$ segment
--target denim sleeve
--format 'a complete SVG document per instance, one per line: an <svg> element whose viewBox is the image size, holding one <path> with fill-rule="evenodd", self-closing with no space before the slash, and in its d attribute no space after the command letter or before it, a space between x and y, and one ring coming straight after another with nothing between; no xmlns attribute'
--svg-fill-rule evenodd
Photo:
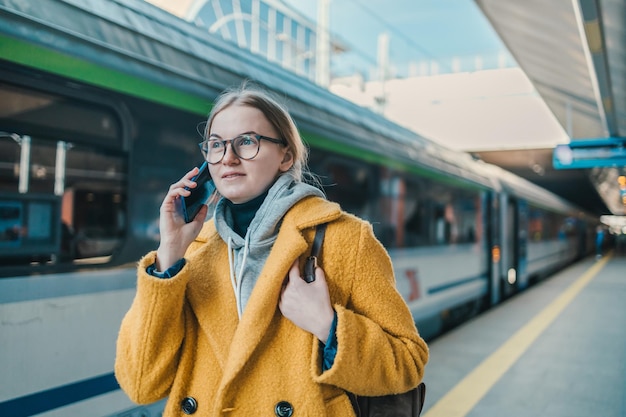
<svg viewBox="0 0 626 417"><path fill-rule="evenodd" d="M166 270L162 272L156 271L156 264L154 263L147 267L146 270L147 273L155 277L162 278L171 278L177 274L184 267L186 260L182 258L176 262L176 263Z"/></svg>
<svg viewBox="0 0 626 417"><path fill-rule="evenodd" d="M338 344L336 334L337 318L337 314L335 311L333 322L332 322L327 342L323 349L323 356L322 371L325 371L331 368L334 362L337 352L337 346Z"/></svg>

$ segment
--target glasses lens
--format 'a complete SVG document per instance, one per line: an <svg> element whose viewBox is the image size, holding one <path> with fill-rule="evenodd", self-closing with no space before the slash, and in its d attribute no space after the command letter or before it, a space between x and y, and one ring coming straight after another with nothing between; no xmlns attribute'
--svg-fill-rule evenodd
<svg viewBox="0 0 626 417"><path fill-rule="evenodd" d="M259 142L254 136L248 135L242 135L232 140L232 145L236 154L243 159L250 159L254 158L257 154L259 150Z"/></svg>
<svg viewBox="0 0 626 417"><path fill-rule="evenodd" d="M202 143L201 149L204 156L206 160L210 163L216 163L220 161L224 153L224 145L221 141L217 140L209 140Z"/></svg>

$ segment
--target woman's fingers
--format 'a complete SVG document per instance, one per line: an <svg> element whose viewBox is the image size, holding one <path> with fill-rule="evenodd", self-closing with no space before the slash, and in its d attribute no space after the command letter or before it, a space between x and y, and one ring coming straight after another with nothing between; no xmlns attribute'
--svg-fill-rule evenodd
<svg viewBox="0 0 626 417"><path fill-rule="evenodd" d="M192 178L198 174L199 170L196 166L188 172L178 181L170 185L169 189L170 191L175 189L187 187L194 188L197 186L196 182L192 181Z"/></svg>
<svg viewBox="0 0 626 417"><path fill-rule="evenodd" d="M297 258L292 264L289 271L288 276L289 280L297 278L300 278L299 264L299 260Z"/></svg>
<svg viewBox="0 0 626 417"><path fill-rule="evenodd" d="M279 303L279 307L283 315L299 327L315 335L324 342L328 334L329 327L334 315L330 300L327 284L324 271L319 267L315 269L316 281L308 283L302 279L299 267L299 263L297 259L292 265L285 280L281 296Z"/></svg>
<svg viewBox="0 0 626 417"><path fill-rule="evenodd" d="M161 208L167 211L172 211L174 202L178 198L188 197L192 192L184 187L194 188L197 186L196 182L191 180L194 176L198 174L199 170L196 166L193 169L188 172L178 181L170 185L168 192L165 197L162 204ZM207 216L205 212L205 216L203 219Z"/></svg>

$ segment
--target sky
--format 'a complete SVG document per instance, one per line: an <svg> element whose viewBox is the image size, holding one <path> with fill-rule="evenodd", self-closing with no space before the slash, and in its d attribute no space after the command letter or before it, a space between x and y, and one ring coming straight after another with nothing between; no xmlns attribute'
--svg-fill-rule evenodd
<svg viewBox="0 0 626 417"><path fill-rule="evenodd" d="M461 69L474 69L477 55L481 57L483 68L496 67L499 58L505 60L507 66L515 66L515 62L480 10L472 0L330 0L330 32L346 42L352 50L346 57L333 57L334 62L352 61L352 69L362 71L364 67L376 65L378 34L386 32L390 37L389 52L390 64L395 68L398 75L407 76L410 71L410 63L417 64L429 61L439 61L439 72L452 72L452 58L457 58ZM282 0L284 2L313 20L317 20L317 0ZM346 70L334 67L333 72Z"/></svg>
<svg viewBox="0 0 626 417"><path fill-rule="evenodd" d="M384 87L389 100L384 114L390 119L434 141L456 150L487 150L552 147L558 143L568 143L568 137L473 0L330 0L330 31L348 44L354 51L343 56L332 56L331 72L335 77L357 72L372 80L376 79L377 38L382 31L389 33L389 60L398 79L386 82ZM372 83L362 91L335 86L334 92L365 106L372 106L372 98L367 89L382 88ZM282 0L315 22L317 19L317 0Z"/></svg>

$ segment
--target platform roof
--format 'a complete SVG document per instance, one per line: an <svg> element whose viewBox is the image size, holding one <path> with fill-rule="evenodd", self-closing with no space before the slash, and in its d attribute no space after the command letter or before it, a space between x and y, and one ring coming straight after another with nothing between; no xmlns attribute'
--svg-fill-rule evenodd
<svg viewBox="0 0 626 417"><path fill-rule="evenodd" d="M626 0L558 0L554 1L534 0L475 0L572 141L584 139L615 137L626 139ZM547 188L580 205L599 213L626 214L619 193L617 177L624 174L624 167L558 171L547 168L541 175L534 171L532 165L519 163L523 157L551 158L551 149L476 152L485 161L497 164Z"/></svg>

